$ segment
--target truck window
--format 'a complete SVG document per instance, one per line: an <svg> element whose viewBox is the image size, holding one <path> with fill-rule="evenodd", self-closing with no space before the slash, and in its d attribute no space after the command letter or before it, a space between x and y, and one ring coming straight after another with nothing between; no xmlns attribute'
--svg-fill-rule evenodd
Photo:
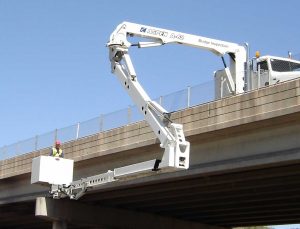
<svg viewBox="0 0 300 229"><path fill-rule="evenodd" d="M271 66L273 71L281 72L285 72L300 71L300 64L298 63L291 62L282 60L271 59Z"/></svg>
<svg viewBox="0 0 300 229"><path fill-rule="evenodd" d="M267 61L261 61L263 62L259 62L258 65L259 67L260 65L260 70L268 71L266 70L268 70L268 66Z"/></svg>

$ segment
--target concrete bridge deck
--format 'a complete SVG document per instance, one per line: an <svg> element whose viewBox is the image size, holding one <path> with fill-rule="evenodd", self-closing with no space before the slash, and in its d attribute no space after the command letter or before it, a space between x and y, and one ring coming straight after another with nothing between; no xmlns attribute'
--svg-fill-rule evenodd
<svg viewBox="0 0 300 229"><path fill-rule="evenodd" d="M157 226L175 228L174 224L191 228L228 227L244 225L253 225L291 223L300 223L300 175L300 80L295 80L248 93L201 105L173 113L171 118L175 122L183 124L187 139L191 142L190 170L141 178L132 181L114 182L92 191L76 202L65 201L63 206L70 204L70 208L85 209L80 218L67 214L68 210L63 211L64 219L52 214L52 220L67 220L69 228L133 228L146 220L153 222L142 226L146 228ZM74 179L94 175L118 167L155 158L160 151L158 140L144 121L133 124L64 144L65 157L75 159L75 170ZM34 213L36 197L47 195L47 187L30 185L31 159L37 156L48 154L49 148L0 162L0 222L2 228L51 228L52 222L35 217ZM99 220L88 219L83 216L98 212ZM115 216L115 221L105 217L102 212ZM126 223L121 215L127 215ZM125 212L119 213L119 209Z"/></svg>

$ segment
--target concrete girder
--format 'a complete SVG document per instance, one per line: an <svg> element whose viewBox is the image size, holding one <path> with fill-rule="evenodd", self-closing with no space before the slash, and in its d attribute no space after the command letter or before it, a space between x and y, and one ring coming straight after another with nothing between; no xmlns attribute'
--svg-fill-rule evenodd
<svg viewBox="0 0 300 229"><path fill-rule="evenodd" d="M121 209L112 208L89 205L81 202L64 199L55 200L55 199L43 197L38 197L36 200L36 205L35 216L48 220L53 221L53 229L65 229L67 223L82 225L99 226L105 228L144 228L142 229L162 228L183 229L181 228L198 229L223 229L224 227L213 226L189 221L185 221L173 218L156 215L147 213L130 211Z"/></svg>

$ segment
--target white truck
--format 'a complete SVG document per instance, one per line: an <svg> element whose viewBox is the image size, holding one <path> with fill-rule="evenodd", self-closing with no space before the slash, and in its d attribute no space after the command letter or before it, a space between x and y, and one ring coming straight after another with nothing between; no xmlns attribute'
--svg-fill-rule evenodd
<svg viewBox="0 0 300 229"><path fill-rule="evenodd" d="M290 58L284 58L273 56L264 56L260 57L254 58L252 62L250 62L251 69L250 74L250 89L256 89L262 87L272 85L281 82L293 79L300 77L300 61L294 60Z"/></svg>
<svg viewBox="0 0 300 229"><path fill-rule="evenodd" d="M217 98L242 93L249 90L295 78L300 76L300 62L289 58L283 58L270 56L256 57L252 59L248 58L248 50L247 45L242 45L174 31L143 25L126 22L123 22L113 31L107 44L112 73L116 75L121 84L132 99L159 140L164 151L159 158L111 170L107 172L75 181L71 181L69 177L64 184L56 180L52 172L42 166L43 163L46 163L47 157L36 158L32 170L32 183L47 183L51 184L51 188L50 192L54 198L61 198L68 197L72 199L78 199L88 190L107 183L125 179L134 179L140 176L147 176L155 174L159 172L169 172L188 169L189 165L190 143L185 138L182 125L174 123L170 120L170 114L160 105L154 101L152 101L139 83L129 53L130 48L136 46L140 48L158 46L168 44L177 44L191 46L197 48L208 50L221 57L225 68L215 72L215 93ZM144 41L133 44L129 42L128 38L133 36L145 38L149 41ZM54 160L49 158L54 164L51 166L64 167L64 159ZM224 55L229 55L229 64L225 63ZM73 174L73 170L71 172L67 174Z"/></svg>

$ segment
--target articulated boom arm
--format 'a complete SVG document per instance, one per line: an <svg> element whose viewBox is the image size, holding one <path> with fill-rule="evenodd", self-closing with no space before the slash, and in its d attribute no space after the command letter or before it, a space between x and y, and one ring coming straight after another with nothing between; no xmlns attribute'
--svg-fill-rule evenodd
<svg viewBox="0 0 300 229"><path fill-rule="evenodd" d="M107 44L110 49L110 59L114 68L114 62L111 60L116 60L122 51L126 53L131 46L137 46L140 48L158 46L171 43L176 44L184 45L207 50L219 56L223 56L228 53L231 57L230 68L224 67L228 70L226 72L232 93L240 93L244 92L244 85L245 63L247 59L247 55L245 47L237 44L223 41L200 36L183 33L175 31L158 28L128 22L124 22L117 26L117 27L111 35L108 44ZM149 42L140 42L137 44L131 44L126 37L131 36L141 37L149 39Z"/></svg>
<svg viewBox="0 0 300 229"><path fill-rule="evenodd" d="M151 171L175 171L189 168L190 143L185 140L182 124L176 124L171 122L169 113L160 105L154 101L152 101L139 83L131 60L128 51L131 46L146 47L151 47L171 43L186 45L208 50L219 56L228 54L232 57L229 69L225 65L225 77L229 83L230 90L234 93L238 93L243 92L244 80L244 64L246 60L246 52L244 47L236 44L207 38L168 30L125 22L122 22L111 35L107 45L109 49L109 55L112 71L117 77L140 111L144 116L150 126L161 143L160 147L164 148L164 153L158 158L110 170L104 173L74 181L68 184L62 184L50 175L48 183L52 184L50 194L55 198L63 198L68 197L72 199L78 199L88 191L111 182L119 181L125 179L132 179L154 173ZM131 44L127 39L128 36L136 36L150 39L150 42L140 42L137 44ZM34 167L33 169L39 175L40 170L36 171Z"/></svg>
<svg viewBox="0 0 300 229"><path fill-rule="evenodd" d="M128 49L131 45L126 38L128 34L137 34L133 33L132 29L136 30L137 25L129 23L124 23L119 26L111 36L108 44L109 50L109 54L112 67L112 71L117 77L138 108L140 112L144 115L145 119L148 123L161 143L161 147L165 149L163 156L157 159L153 162L149 162L154 170L159 169L168 170L187 169L189 166L189 156L190 144L185 140L182 125L173 123L170 120L170 114L160 105L154 101L152 101L139 83L132 63L128 53ZM150 42L146 46L157 44L161 44L160 41L154 41L154 43ZM129 33L125 28L132 28ZM139 32L139 36L141 36L143 32ZM137 31L141 31L140 27Z"/></svg>

